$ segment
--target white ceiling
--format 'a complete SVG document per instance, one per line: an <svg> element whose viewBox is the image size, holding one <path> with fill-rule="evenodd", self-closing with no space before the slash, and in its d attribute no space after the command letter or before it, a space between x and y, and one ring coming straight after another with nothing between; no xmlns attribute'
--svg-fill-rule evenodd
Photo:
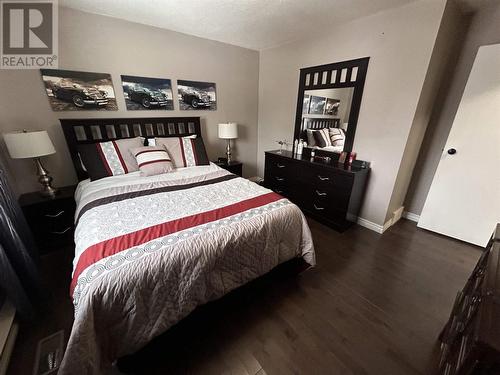
<svg viewBox="0 0 500 375"><path fill-rule="evenodd" d="M72 8L172 30L196 36L257 50L273 47L309 36L316 35L331 25L345 22L409 3L416 0L60 0L60 5Z"/></svg>

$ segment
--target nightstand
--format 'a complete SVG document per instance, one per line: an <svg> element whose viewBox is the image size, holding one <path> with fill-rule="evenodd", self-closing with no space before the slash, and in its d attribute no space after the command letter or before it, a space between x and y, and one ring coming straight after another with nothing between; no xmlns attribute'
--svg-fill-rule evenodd
<svg viewBox="0 0 500 375"><path fill-rule="evenodd" d="M27 193L19 196L19 203L33 234L41 256L53 250L59 249L69 246L73 246L74 242L73 236L74 232L74 216L76 207L74 197L76 186L70 186L66 187L58 188L58 194L53 198L42 197L38 192Z"/></svg>
<svg viewBox="0 0 500 375"><path fill-rule="evenodd" d="M234 161L229 162L231 163L221 163L214 161L214 163L218 165L220 167L232 173L237 175L242 176L242 162Z"/></svg>

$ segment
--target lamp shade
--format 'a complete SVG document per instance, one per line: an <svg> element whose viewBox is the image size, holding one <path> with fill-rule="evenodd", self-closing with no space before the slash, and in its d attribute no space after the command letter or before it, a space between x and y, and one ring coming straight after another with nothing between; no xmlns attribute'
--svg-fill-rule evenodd
<svg viewBox="0 0 500 375"><path fill-rule="evenodd" d="M238 130L237 123L222 123L218 125L218 137L221 139L234 139L238 138Z"/></svg>
<svg viewBox="0 0 500 375"><path fill-rule="evenodd" d="M56 151L46 131L20 131L18 132L6 133L3 135L9 153L12 159L29 158L34 158L52 154L54 154Z"/></svg>

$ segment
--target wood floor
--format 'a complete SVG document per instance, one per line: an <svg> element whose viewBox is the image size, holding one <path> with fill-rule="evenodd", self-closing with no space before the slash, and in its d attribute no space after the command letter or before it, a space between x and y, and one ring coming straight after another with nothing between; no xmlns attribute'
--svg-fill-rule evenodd
<svg viewBox="0 0 500 375"><path fill-rule="evenodd" d="M414 223L402 220L382 235L357 226L341 234L310 220L317 254L317 267L298 275L275 272L235 291L222 299L202 307L134 355L119 361L120 370L135 374L372 374L380 375L430 374L436 346L436 338L449 313L456 293L464 284L481 252L479 248L416 228ZM22 327L9 372L13 374L30 374L37 340L59 329L65 329L67 337L72 315L71 306L67 293L69 271L57 270L54 262L44 267L48 283L53 285L52 298L55 307L47 311L42 321Z"/></svg>

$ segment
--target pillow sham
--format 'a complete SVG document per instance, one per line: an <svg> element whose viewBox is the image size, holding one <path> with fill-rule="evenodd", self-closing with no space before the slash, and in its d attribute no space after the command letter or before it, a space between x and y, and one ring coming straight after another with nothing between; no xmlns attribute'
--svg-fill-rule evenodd
<svg viewBox="0 0 500 375"><path fill-rule="evenodd" d="M165 146L171 158L175 168L187 167L205 165L209 165L209 161L203 141L202 137L195 137L190 136L188 137L177 137L155 138L155 144L158 146Z"/></svg>
<svg viewBox="0 0 500 375"><path fill-rule="evenodd" d="M308 129L306 130L307 138L307 142L309 147L313 147L316 146L316 143L314 135L314 131L310 129Z"/></svg>
<svg viewBox="0 0 500 375"><path fill-rule="evenodd" d="M328 128L324 128L319 130L314 130L313 132L316 143L317 146L322 148L325 147L330 146L333 144L331 142Z"/></svg>
<svg viewBox="0 0 500 375"><path fill-rule="evenodd" d="M135 157L142 176L151 176L171 172L174 168L170 157L164 146L144 146L132 150L132 152Z"/></svg>
<svg viewBox="0 0 500 375"><path fill-rule="evenodd" d="M109 176L126 174L138 170L138 166L135 158L130 151L133 148L141 147L144 143L144 139L140 137L94 143L78 145L77 148L79 155L84 167L92 181L100 179Z"/></svg>
<svg viewBox="0 0 500 375"><path fill-rule="evenodd" d="M345 139L345 134L343 130L339 128L330 128L329 130L329 134L332 146L343 146Z"/></svg>

